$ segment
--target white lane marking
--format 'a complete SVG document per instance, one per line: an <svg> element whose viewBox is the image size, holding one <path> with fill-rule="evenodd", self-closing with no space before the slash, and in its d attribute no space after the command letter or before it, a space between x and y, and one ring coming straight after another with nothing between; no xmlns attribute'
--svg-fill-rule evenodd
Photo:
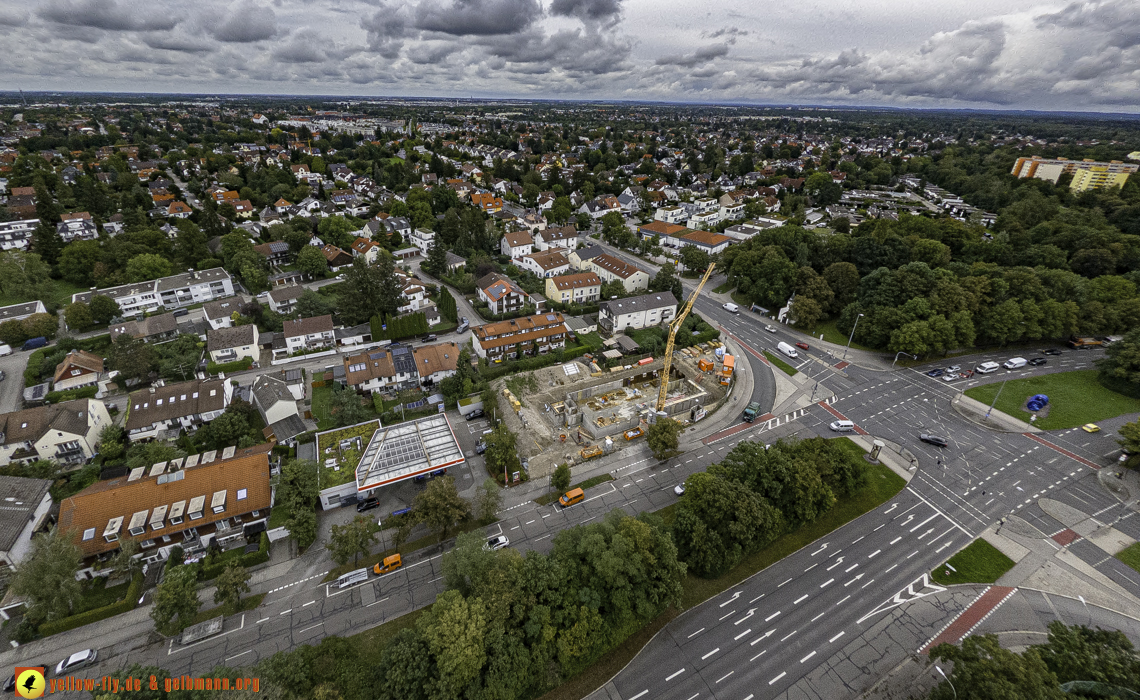
<svg viewBox="0 0 1140 700"><path fill-rule="evenodd" d="M665 681L671 681L671 680L685 671L685 668L681 668L681 669L666 677Z"/></svg>
<svg viewBox="0 0 1140 700"><path fill-rule="evenodd" d="M300 634L311 630L321 626L325 623L321 622L317 624L298 631L298 634Z"/></svg>
<svg viewBox="0 0 1140 700"><path fill-rule="evenodd" d="M224 660L228 661L238 658L246 654L252 653L254 651L251 649L233 656L228 657Z"/></svg>
<svg viewBox="0 0 1140 700"><path fill-rule="evenodd" d="M869 555L868 554L868 559L874 558L876 556L883 550L879 549L878 549Z"/></svg>
<svg viewBox="0 0 1140 700"><path fill-rule="evenodd" d="M798 630L793 630L793 632L789 634L780 640L782 642L786 641L788 639L798 632Z"/></svg>
<svg viewBox="0 0 1140 700"><path fill-rule="evenodd" d="M822 613L821 613L812 619L811 622L814 622L825 615L827 613L826 612Z"/></svg>
<svg viewBox="0 0 1140 700"><path fill-rule="evenodd" d="M637 700L642 697L648 694L649 691L646 689L636 695L635 695L629 700Z"/></svg>
<svg viewBox="0 0 1140 700"><path fill-rule="evenodd" d="M772 685L781 679L785 676L786 676L786 672L782 672L767 683L771 686Z"/></svg>
<svg viewBox="0 0 1140 700"><path fill-rule="evenodd" d="M817 654L816 650L812 652L800 660L801 665L802 664Z"/></svg>
<svg viewBox="0 0 1140 700"><path fill-rule="evenodd" d="M789 579L778 585L777 588L779 588L795 579L793 578L789 578Z"/></svg>
<svg viewBox="0 0 1140 700"><path fill-rule="evenodd" d="M763 640L772 635L775 631L775 628L767 632L763 635L750 643L750 646L753 646Z"/></svg>
<svg viewBox="0 0 1140 700"><path fill-rule="evenodd" d="M734 671L730 671L730 672L719 679L714 684L718 684L722 681L726 679L730 676L733 675Z"/></svg>
<svg viewBox="0 0 1140 700"><path fill-rule="evenodd" d="M828 643L834 643L834 642L845 634L845 631L842 631L828 641L830 642Z"/></svg>
<svg viewBox="0 0 1140 700"><path fill-rule="evenodd" d="M686 637L690 639L694 636L695 636L706 629L703 627L701 628L695 632L687 636L689 637Z"/></svg>
<svg viewBox="0 0 1140 700"><path fill-rule="evenodd" d="M824 588L835 580L836 579L832 578L820 585L820 589Z"/></svg>
<svg viewBox="0 0 1140 700"><path fill-rule="evenodd" d="M777 617L781 614L781 611L777 611L777 612L773 614L765 619L765 622L769 622L773 619Z"/></svg>
<svg viewBox="0 0 1140 700"><path fill-rule="evenodd" d="M848 595L836 604L836 608L851 597L851 595Z"/></svg>
<svg viewBox="0 0 1140 700"><path fill-rule="evenodd" d="M303 604L302 607L306 607L310 605L315 604L316 601L314 600Z"/></svg>
<svg viewBox="0 0 1140 700"><path fill-rule="evenodd" d="M807 594L805 594L793 602L793 605L797 605L801 602L809 597Z"/></svg>
<svg viewBox="0 0 1140 700"><path fill-rule="evenodd" d="M751 633L752 629L749 629L745 631L734 637L734 641L737 641L741 638Z"/></svg>
<svg viewBox="0 0 1140 700"><path fill-rule="evenodd" d="M900 541L903 538L900 536L898 537L897 537L889 543L889 545L893 545Z"/></svg>
<svg viewBox="0 0 1140 700"><path fill-rule="evenodd" d="M704 660L708 658L718 652L719 652L720 648L718 647L713 650L707 653L703 656L702 655L701 660Z"/></svg>

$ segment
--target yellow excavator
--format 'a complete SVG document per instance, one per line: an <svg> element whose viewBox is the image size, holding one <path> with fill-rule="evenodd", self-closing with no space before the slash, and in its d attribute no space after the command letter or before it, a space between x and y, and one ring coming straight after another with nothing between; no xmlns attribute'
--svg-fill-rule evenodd
<svg viewBox="0 0 1140 700"><path fill-rule="evenodd" d="M674 320L669 324L670 330L664 358L664 365L661 376L659 394L656 406L657 411L662 411L666 400L667 386L670 374L675 337L683 322L691 310L699 293L709 278L715 266L715 264L710 264L699 284L684 306L682 310Z"/></svg>

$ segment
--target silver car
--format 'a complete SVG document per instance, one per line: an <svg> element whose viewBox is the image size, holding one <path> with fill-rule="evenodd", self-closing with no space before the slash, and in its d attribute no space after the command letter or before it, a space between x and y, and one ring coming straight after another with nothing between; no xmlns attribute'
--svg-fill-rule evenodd
<svg viewBox="0 0 1140 700"><path fill-rule="evenodd" d="M484 546L484 550L495 551L509 546L509 539L504 535L498 535L488 539Z"/></svg>
<svg viewBox="0 0 1140 700"><path fill-rule="evenodd" d="M94 664L97 658L97 651L93 649L88 649L73 654L58 663L55 669L55 675L60 676L75 670L81 668Z"/></svg>

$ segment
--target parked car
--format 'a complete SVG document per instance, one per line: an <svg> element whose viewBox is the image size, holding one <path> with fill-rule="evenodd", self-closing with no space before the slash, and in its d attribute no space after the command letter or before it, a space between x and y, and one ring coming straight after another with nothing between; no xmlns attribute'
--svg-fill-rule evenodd
<svg viewBox="0 0 1140 700"><path fill-rule="evenodd" d="M1062 350L1054 348L1045 349L1041 350L1041 354L1052 356L1058 356L1064 353Z"/></svg>
<svg viewBox="0 0 1140 700"><path fill-rule="evenodd" d="M685 492L685 485L683 482L674 487L674 491L677 496L682 496Z"/></svg>
<svg viewBox="0 0 1140 700"><path fill-rule="evenodd" d="M475 449L477 454L484 454L486 450L486 444L483 439L484 438L479 438L475 445Z"/></svg>
<svg viewBox="0 0 1140 700"><path fill-rule="evenodd" d="M178 309L173 312L173 317L183 317L189 314L189 309Z"/></svg>
<svg viewBox="0 0 1140 700"><path fill-rule="evenodd" d="M1081 426L1082 430L1088 433L1096 433L1100 431L1100 427L1094 423L1091 423Z"/></svg>
<svg viewBox="0 0 1140 700"><path fill-rule="evenodd" d="M87 649L82 651L74 653L57 664L54 671L56 676L60 676L70 672L93 664L97 658L97 651L93 649Z"/></svg>
<svg viewBox="0 0 1140 700"><path fill-rule="evenodd" d="M961 378L960 374L956 372L945 372L941 377L942 381L947 382L951 382Z"/></svg>
<svg viewBox="0 0 1140 700"><path fill-rule="evenodd" d="M919 435L919 438L922 442L944 448L949 445L949 440L945 437L924 433Z"/></svg>
<svg viewBox="0 0 1140 700"><path fill-rule="evenodd" d="M799 348L805 350L805 351L810 349L809 345L807 343L801 342L796 342L795 345Z"/></svg>
<svg viewBox="0 0 1140 700"><path fill-rule="evenodd" d="M379 499L376 497L370 497L357 502L356 508L358 512L364 512L380 506Z"/></svg>
<svg viewBox="0 0 1140 700"><path fill-rule="evenodd" d="M927 376L935 378L942 376L944 370L940 368L936 368L931 370L926 373Z"/></svg>
<svg viewBox="0 0 1140 700"><path fill-rule="evenodd" d="M504 535L499 535L488 538L488 539L483 548L489 551L495 551L509 546L509 539Z"/></svg>
<svg viewBox="0 0 1140 700"><path fill-rule="evenodd" d="M951 365L945 369L945 372L951 373L958 372L962 369L960 365Z"/></svg>
<svg viewBox="0 0 1140 700"><path fill-rule="evenodd" d="M466 420L470 421L478 418L482 418L485 414L483 409L479 408L474 410L470 412L466 415Z"/></svg>
<svg viewBox="0 0 1140 700"><path fill-rule="evenodd" d="M1047 364L1047 359L1038 357L1039 358L1033 358L1029 360L1028 364L1031 366L1043 366Z"/></svg>

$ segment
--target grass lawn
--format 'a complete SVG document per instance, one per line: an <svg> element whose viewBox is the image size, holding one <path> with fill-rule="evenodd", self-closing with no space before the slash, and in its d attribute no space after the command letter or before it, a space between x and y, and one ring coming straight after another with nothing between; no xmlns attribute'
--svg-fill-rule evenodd
<svg viewBox="0 0 1140 700"><path fill-rule="evenodd" d="M221 615L228 616L252 610L259 606L267 594L265 593L260 593L243 598L240 602L236 609L224 606L216 607L205 610L200 610L195 618L190 624L197 624Z"/></svg>
<svg viewBox="0 0 1140 700"><path fill-rule="evenodd" d="M332 388L330 384L322 387L314 388L312 399L312 411L313 417L318 421L318 430L322 431L331 429L335 427L335 423L331 417L329 410L330 399L332 394Z"/></svg>
<svg viewBox="0 0 1140 700"><path fill-rule="evenodd" d="M1121 551L1115 557L1130 567L1140 572L1140 543L1136 543Z"/></svg>
<svg viewBox="0 0 1140 700"><path fill-rule="evenodd" d="M947 563L953 570L943 566L936 567L931 573L932 580L941 585L973 583L993 583L1014 566L1014 562L984 539L979 538L949 559Z"/></svg>
<svg viewBox="0 0 1140 700"><path fill-rule="evenodd" d="M836 326L836 320L833 319L817 324L813 337L818 338L821 333L824 341L841 345L846 347L848 340L848 335L839 331ZM874 349L852 341L851 348L869 351L874 351Z"/></svg>
<svg viewBox="0 0 1140 700"><path fill-rule="evenodd" d="M896 495L906 485L904 480L884 465L868 465L869 484L862 491L850 498L838 501L834 507L818 520L780 537L765 548L746 557L734 569L718 579L703 579L690 574L685 577L682 607L688 609L733 587L749 577L775 563L862 515L878 507ZM863 460L864 450L846 438L840 438L851 453L851 459Z"/></svg>
<svg viewBox="0 0 1140 700"><path fill-rule="evenodd" d="M50 308L53 304L62 307L70 303L72 294L89 291L88 287L77 285L65 280L52 280L53 286L52 291L48 297L42 300ZM0 294L0 306L5 306L34 300L30 298L18 297L14 295Z"/></svg>
<svg viewBox="0 0 1140 700"><path fill-rule="evenodd" d="M123 598L129 586L129 581L107 588L107 577L98 577L85 586L81 597L73 614L78 614L113 604Z"/></svg>
<svg viewBox="0 0 1140 700"><path fill-rule="evenodd" d="M762 350L764 356L773 364L790 376L798 373L797 370L774 354L766 350Z"/></svg>
<svg viewBox="0 0 1140 700"><path fill-rule="evenodd" d="M569 490L580 488L584 490L603 483L614 480L612 475L608 474L604 474L598 476L592 477L584 481L572 484ZM564 494L561 493L549 493L533 500L541 505L547 505L554 502Z"/></svg>
<svg viewBox="0 0 1140 700"><path fill-rule="evenodd" d="M1023 409L1026 399L1038 393L1047 395L1050 400L1048 415L1038 419L1033 425L1045 430L1071 428L1128 413L1140 412L1140 399L1133 399L1105 388L1097 380L1097 370L1092 369L1042 375L1007 381L1003 391L1001 382L971 388L964 393L969 397L989 405L1001 389L996 408L1012 416L1028 422L1031 414Z"/></svg>
<svg viewBox="0 0 1140 700"><path fill-rule="evenodd" d="M714 293L723 294L728 293L735 288L731 283L726 282L726 283L717 287L713 291Z"/></svg>

